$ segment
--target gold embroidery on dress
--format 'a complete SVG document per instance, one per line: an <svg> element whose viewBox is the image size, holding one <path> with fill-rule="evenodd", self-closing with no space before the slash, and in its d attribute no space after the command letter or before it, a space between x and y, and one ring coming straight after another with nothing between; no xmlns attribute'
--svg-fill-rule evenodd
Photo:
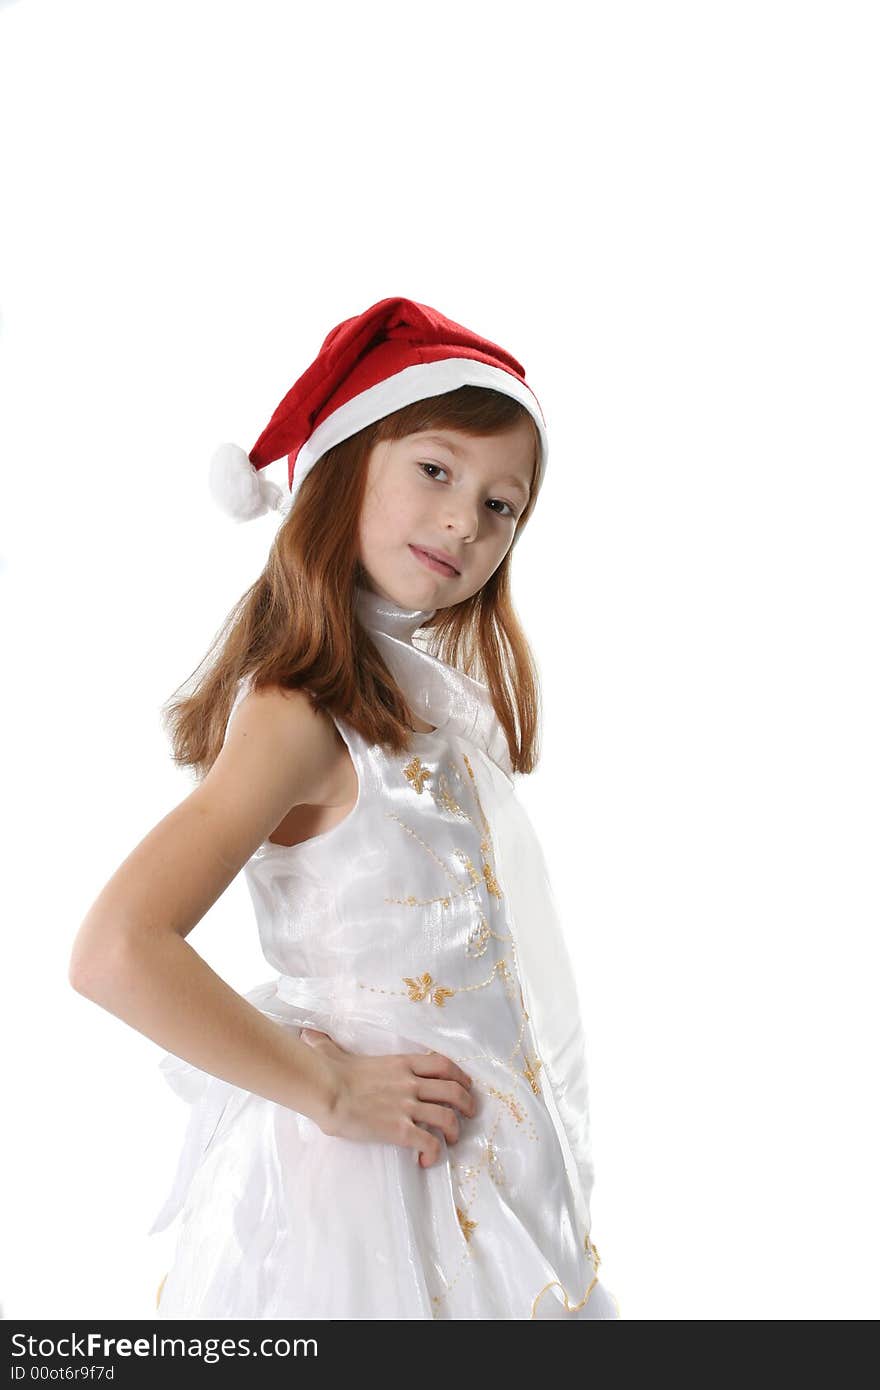
<svg viewBox="0 0 880 1390"><path fill-rule="evenodd" d="M484 861L483 866L483 871L484 877L488 891L495 897L500 899L502 895L501 890L495 877L494 872L490 864Z"/></svg>
<svg viewBox="0 0 880 1390"><path fill-rule="evenodd" d="M395 812L385 811L388 817L397 820L402 827L425 848L456 886L455 892L451 894L447 893L436 898L422 899L410 894L405 898L385 897L385 902L409 906L426 906L438 903L444 908L448 908L453 898L470 895L473 887L470 883L462 885L434 851L415 830L403 821Z"/></svg>
<svg viewBox="0 0 880 1390"><path fill-rule="evenodd" d="M438 805L450 813L466 819L471 819L459 804L452 792L446 775L441 772L438 778L438 784L434 798Z"/></svg>
<svg viewBox="0 0 880 1390"><path fill-rule="evenodd" d="M453 997L456 992L452 989L438 986L432 990L433 981L430 973L424 973L418 981L407 977L403 977L408 987L409 998L414 1001L422 1001L430 996L433 1003L441 1008L445 1003L446 999Z"/></svg>
<svg viewBox="0 0 880 1390"><path fill-rule="evenodd" d="M505 1186L505 1181L494 1139L501 1120L502 1111L500 1106L491 1128L486 1137L479 1162L468 1166L461 1165L450 1155L447 1160L456 1186L463 1190L466 1181L472 1184L471 1192L467 1198L462 1195L455 1207L456 1215L464 1231L467 1243L478 1223L471 1220L464 1215L476 1199L477 1185L481 1172L487 1172L496 1186ZM502 1092L491 1086L486 1089L502 1102L518 1125L522 1125L528 1118L522 1108L511 1094ZM453 1278L447 1282L445 1292L432 1296L433 1318L439 1318L442 1304L466 1267L466 1257L470 1257L470 1250L466 1249ZM539 1140L534 1126L529 1118L530 1138Z"/></svg>
<svg viewBox="0 0 880 1390"><path fill-rule="evenodd" d="M463 752L462 756L471 781L472 791L482 824L481 853L484 857L482 868L482 878L491 894L501 899L502 893L496 878L493 866L485 862L485 856L493 852L490 828L479 795L473 770L467 754ZM438 779L439 786L435 798L445 809L466 819L478 828L472 816L462 808L451 792L447 777L440 771ZM404 774L420 795L425 780L433 775L429 769L423 767L419 756L414 756L404 768ZM430 847L394 812L386 812L395 819L424 846L447 875L455 879L448 869ZM469 864L468 856L462 851L455 852ZM479 878L474 878L472 868L472 882L480 882Z"/></svg>
<svg viewBox="0 0 880 1390"><path fill-rule="evenodd" d="M477 885L482 882L482 875L476 870L470 857L464 850L458 849L453 852L464 864L469 874L470 878L472 884Z"/></svg>
<svg viewBox="0 0 880 1390"><path fill-rule="evenodd" d="M447 895L435 898L423 899L418 899L413 894L405 898L397 898L386 896L384 902L409 906L422 906L431 905L438 903L445 908L449 908L451 901L451 897Z"/></svg>
<svg viewBox="0 0 880 1390"><path fill-rule="evenodd" d="M477 788L476 779L469 758L465 752L462 756L471 780L473 793L480 815L487 844L491 844L491 837L489 824L484 812Z"/></svg>
<svg viewBox="0 0 880 1390"><path fill-rule="evenodd" d="M469 1242L472 1234L478 1223L468 1219L463 1211L456 1205L456 1213L459 1223L466 1240Z"/></svg>
<svg viewBox="0 0 880 1390"><path fill-rule="evenodd" d="M444 862L440 859L431 846L427 844L417 832L403 820L395 811L385 811L386 816L395 820L400 824L402 828L422 845L443 871L452 881L458 889L459 894L470 892L472 884L468 883L462 888L458 879Z"/></svg>
<svg viewBox="0 0 880 1390"><path fill-rule="evenodd" d="M554 1280L547 1284L535 1297L532 1306L531 1318L535 1318L535 1310L540 1299L549 1289L555 1286L562 1290L565 1310L569 1312L576 1312L586 1304L594 1288L598 1282L598 1276L594 1276L583 1298L574 1304L569 1303L569 1295L560 1281Z"/></svg>
<svg viewBox="0 0 880 1390"><path fill-rule="evenodd" d="M484 881L488 890L493 896L500 899L502 894L494 874L492 866L485 860L482 864L482 873L475 868L472 861L465 851L459 849L455 851L457 857L461 859L468 871L472 884L477 885Z"/></svg>
<svg viewBox="0 0 880 1390"><path fill-rule="evenodd" d="M444 1292L431 1297L432 1309L432 1315L434 1319L440 1318L441 1303L448 1295L469 1264L471 1257L471 1252L469 1248L469 1233L465 1232L466 1237L462 1254L455 1275L451 1280L447 1280ZM455 1207L456 1216L461 1227L463 1214L457 1203ZM472 1229L477 1223L469 1223Z"/></svg>
<svg viewBox="0 0 880 1390"><path fill-rule="evenodd" d="M491 929L484 914L480 912L478 921L471 928L468 934L465 949L467 955L477 958L481 957L488 948L489 942L493 935L498 936Z"/></svg>
<svg viewBox="0 0 880 1390"><path fill-rule="evenodd" d="M505 1103L514 1119L518 1124L522 1123L525 1117L524 1112L510 1093L503 1093L493 1086L489 1085L487 1090Z"/></svg>
<svg viewBox="0 0 880 1390"><path fill-rule="evenodd" d="M487 1170L495 1186L506 1186L506 1181L500 1157L493 1141L488 1139L486 1149L486 1164Z"/></svg>
<svg viewBox="0 0 880 1390"><path fill-rule="evenodd" d="M404 769L404 774L413 786L417 793L421 794L424 788L424 781L433 775L430 770L422 767L420 757L415 755Z"/></svg>
<svg viewBox="0 0 880 1390"><path fill-rule="evenodd" d="M495 962L489 975L483 980L474 984L460 987L458 992L462 993L485 988L491 983L497 973L501 975L504 981L506 991L509 993L511 981L506 960L502 958Z"/></svg>
<svg viewBox="0 0 880 1390"><path fill-rule="evenodd" d="M536 1056L534 1062L530 1063L527 1056L524 1053L525 1064L522 1073L528 1081L533 1091L536 1095L540 1095L541 1091L537 1079L537 1071L542 1066L542 1062Z"/></svg>
<svg viewBox="0 0 880 1390"><path fill-rule="evenodd" d="M492 929L481 906L476 891L482 884L493 898L501 899L503 895L492 864L486 857L492 850L491 832L477 790L475 777L469 758L462 754L470 780L472 792L482 823L482 828L461 805L451 788L450 782L454 780L459 786L463 785L462 774L452 761L447 764L448 773L438 768L435 788L431 789L436 804L446 811L467 820L482 832L480 843L482 859L480 869L476 868L469 854L461 848L453 850L454 856L462 862L470 880L464 885L426 841L394 811L386 811L387 815L398 822L404 830L420 843L455 886L453 891L425 899L412 894L402 897L386 896L384 902L411 907L439 906L444 910L449 909L455 900L470 895L478 916L468 932L465 944L465 955L477 960L485 954L492 937L506 944L513 942L510 934L505 936ZM431 776L430 770L423 767L420 757L414 756L404 768L404 774L420 795L425 779Z"/></svg>
<svg viewBox="0 0 880 1390"><path fill-rule="evenodd" d="M502 976L508 989L511 982L506 961L502 959L495 963L486 979L471 985L461 986L457 989L439 986L432 989L434 982L430 973L425 972L417 979L401 977L408 987L407 991L391 990L357 981L357 987L390 995L405 995L413 1001L421 1001L430 996L434 1003L442 1006L447 999L456 995L488 987L498 972Z"/></svg>
<svg viewBox="0 0 880 1390"><path fill-rule="evenodd" d="M463 1191L467 1183L473 1184L467 1201L468 1206L475 1200L477 1183L484 1168L496 1186L506 1186L505 1178L500 1158L494 1142L494 1137L502 1118L501 1108L499 1106L491 1129L486 1136L484 1145L481 1145L481 1154L478 1164L462 1165L455 1158L449 1157L449 1165L454 1180Z"/></svg>

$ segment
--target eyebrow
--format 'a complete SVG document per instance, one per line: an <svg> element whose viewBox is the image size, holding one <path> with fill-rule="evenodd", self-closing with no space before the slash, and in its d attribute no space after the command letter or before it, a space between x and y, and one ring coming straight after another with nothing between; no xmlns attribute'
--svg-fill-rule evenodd
<svg viewBox="0 0 880 1390"><path fill-rule="evenodd" d="M412 437L428 442L437 442L459 458L463 451L453 442L440 435L434 434L418 434ZM522 480L514 475L506 475L497 481L501 483L508 483L519 489L526 498L529 496L529 488Z"/></svg>

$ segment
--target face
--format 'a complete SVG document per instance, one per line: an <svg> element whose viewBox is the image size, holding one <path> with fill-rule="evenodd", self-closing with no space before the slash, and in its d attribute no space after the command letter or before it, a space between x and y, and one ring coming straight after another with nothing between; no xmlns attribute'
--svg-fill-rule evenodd
<svg viewBox="0 0 880 1390"><path fill-rule="evenodd" d="M449 428L433 428L374 445L369 457L366 489L359 525L359 557L375 593L410 609L438 609L461 602L479 591L501 562L513 542L515 527L529 499L534 462L534 438L529 421L522 420L499 436L475 437ZM431 564L423 555L424 549L447 556L457 570Z"/></svg>

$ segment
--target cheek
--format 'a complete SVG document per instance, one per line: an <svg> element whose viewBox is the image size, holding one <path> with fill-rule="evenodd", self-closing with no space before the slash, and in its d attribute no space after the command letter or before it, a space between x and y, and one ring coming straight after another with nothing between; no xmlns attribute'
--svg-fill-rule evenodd
<svg viewBox="0 0 880 1390"><path fill-rule="evenodd" d="M378 490L364 499L359 526L359 533L362 544L377 550L391 548L410 541L419 528L412 504L396 490Z"/></svg>
<svg viewBox="0 0 880 1390"><path fill-rule="evenodd" d="M414 530L418 530L419 521L418 508L414 499L401 489L392 490L382 499L378 512L377 524L390 544L403 540L410 540Z"/></svg>
<svg viewBox="0 0 880 1390"><path fill-rule="evenodd" d="M496 541L492 551L491 556L488 561L489 566L489 570L486 578L490 577L504 560L512 544L513 539L512 535L505 539Z"/></svg>

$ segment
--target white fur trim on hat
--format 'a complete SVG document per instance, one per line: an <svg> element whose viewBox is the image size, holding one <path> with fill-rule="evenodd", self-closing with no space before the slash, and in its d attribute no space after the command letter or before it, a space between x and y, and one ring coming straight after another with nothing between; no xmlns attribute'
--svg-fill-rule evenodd
<svg viewBox="0 0 880 1390"><path fill-rule="evenodd" d="M264 470L256 470L245 451L236 444L224 443L216 449L210 461L209 472L209 486L211 494L218 506L228 515L238 522L251 520L271 510L284 510L286 500L283 490L265 476Z"/></svg>
<svg viewBox="0 0 880 1390"><path fill-rule="evenodd" d="M488 387L517 399L529 412L536 424L541 446L535 490L540 486L546 470L548 455L548 436L542 410L531 388L508 371L474 359L451 357L406 367L361 392L331 413L312 433L299 450L295 459L291 489L291 507L300 487L313 466L328 449L394 411L423 399L450 391L464 385Z"/></svg>

